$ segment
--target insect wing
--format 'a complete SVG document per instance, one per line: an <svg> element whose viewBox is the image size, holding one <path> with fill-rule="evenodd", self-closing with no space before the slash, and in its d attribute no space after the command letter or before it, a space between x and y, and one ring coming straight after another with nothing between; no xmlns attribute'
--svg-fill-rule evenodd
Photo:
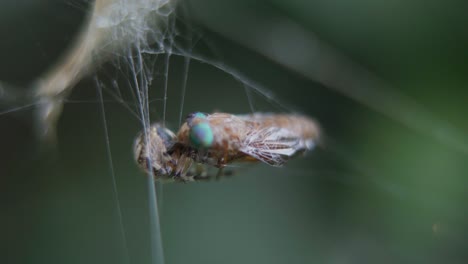
<svg viewBox="0 0 468 264"><path fill-rule="evenodd" d="M275 166L281 166L291 157L300 151L304 151L304 143L301 137L292 131L284 128L273 127L269 127L252 132L251 134L247 136L242 148L240 150L244 153L270 165Z"/></svg>

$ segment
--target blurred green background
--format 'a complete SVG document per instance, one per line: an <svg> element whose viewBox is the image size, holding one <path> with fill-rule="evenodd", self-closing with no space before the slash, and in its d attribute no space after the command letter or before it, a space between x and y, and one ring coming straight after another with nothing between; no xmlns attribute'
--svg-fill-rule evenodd
<svg viewBox="0 0 468 264"><path fill-rule="evenodd" d="M195 39L201 39L193 51L208 54L266 88L295 109L317 119L322 125L327 139L323 146L303 158L291 161L282 169L260 165L241 170L235 176L216 182L185 184L168 184L159 189L162 236L166 263L466 263L468 259L467 153L465 148L468 89L468 33L465 1L305 1L191 0L179 1L183 10L178 23ZM103 120L94 82L89 77L78 84L71 97L76 103L67 103L59 123L57 145L45 151L35 137L33 109L0 115L0 235L0 263L126 263L116 206L121 206L127 248L131 263L151 263L151 255L146 178L133 163L132 143L141 126L128 109L107 95L105 105L110 144L120 202L114 198ZM20 1L9 0L0 2L0 80L9 84L20 94L53 63L72 41L89 7L89 3L74 0ZM247 113L250 109L243 84L211 65L191 61L183 116L193 111ZM173 55L170 66L167 122L174 130L178 127L184 59ZM121 79L111 63L100 68L98 75L104 84ZM277 107L253 92L254 105L257 111L277 111ZM162 98L161 69L158 61L152 98ZM349 86L344 76L352 76L354 81L345 92L339 92L325 82ZM160 100L151 105L154 122L162 117ZM2 110L10 110L22 104L2 101ZM402 114L404 96L415 102ZM351 63L343 67L330 59L335 56ZM324 68L336 70L323 77L319 71ZM353 96L367 98L362 101L352 100ZM384 84L385 88L369 85L375 83ZM416 115L422 108L427 115ZM375 77L383 81L370 82Z"/></svg>

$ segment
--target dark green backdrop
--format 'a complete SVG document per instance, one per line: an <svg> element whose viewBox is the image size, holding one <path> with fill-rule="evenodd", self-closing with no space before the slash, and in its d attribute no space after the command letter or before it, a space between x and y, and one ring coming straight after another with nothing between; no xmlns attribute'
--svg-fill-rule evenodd
<svg viewBox="0 0 468 264"><path fill-rule="evenodd" d="M189 16L180 19L191 26L192 35L201 37L198 52L216 54L216 58L272 91L280 100L320 121L327 139L325 146L281 169L260 165L239 171L235 176L218 182L164 185L161 193L161 219L163 243L167 263L464 263L467 259L467 155L461 142L445 129L452 125L464 140L468 126L465 117L468 94L468 42L466 6L462 1L264 1L192 0L182 2ZM67 103L58 126L58 144L45 152L35 138L33 112L29 110L0 115L0 263L124 263L124 254L110 172L102 116L93 80L85 79L74 89L71 99L89 102ZM76 0L20 1L7 0L0 3L0 79L14 86L17 93L24 93L26 87L52 64L74 37L87 10L87 4ZM388 85L386 91L407 96L428 113L428 119L419 120L415 110L390 118L361 102L357 102L253 48L246 43L270 43L278 58L301 60L301 50L321 53L320 49L300 41L291 41L294 36L317 39ZM111 150L131 263L150 263L150 251L146 177L135 166L131 150L134 136L142 127L126 108L107 96L105 105ZM219 110L234 113L246 113L251 110L242 83L209 65L191 61L184 113ZM167 122L174 129L178 127L183 59L175 56L171 59ZM402 101L388 97L370 96L367 102L387 109L398 108ZM253 105L262 111L274 111L275 107L256 94ZM357 82L348 88L351 95L370 94ZM157 100L151 107L154 121L161 117L161 106ZM115 73L110 64L100 70L99 77ZM3 111L22 104L2 102ZM310 60L307 65L330 65L325 61ZM449 125L442 127L430 120L441 120ZM162 90L154 87L154 95L161 98ZM421 128L420 123L427 121L433 126ZM299 34L285 24L302 30ZM360 78L363 86L369 80Z"/></svg>

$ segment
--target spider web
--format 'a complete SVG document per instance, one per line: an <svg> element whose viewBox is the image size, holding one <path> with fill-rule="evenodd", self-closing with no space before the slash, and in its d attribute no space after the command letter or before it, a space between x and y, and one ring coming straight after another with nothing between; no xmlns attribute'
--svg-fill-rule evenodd
<svg viewBox="0 0 468 264"><path fill-rule="evenodd" d="M97 99L100 105L105 137L109 171L115 203L124 263L131 263L124 219L119 196L119 184L116 178L116 171L105 104L114 100L128 110L138 122L142 131L147 131L151 123L155 119L165 124L168 110L168 93L171 59L174 55L183 58L183 76L178 122L182 122L184 110L186 89L191 61L206 63L230 75L245 86L249 104L253 108L252 90L277 107L286 110L287 108L266 89L223 63L192 52L198 41L191 36L179 35L176 25L177 15L174 14L174 5L168 1L140 0L103 0L95 2L88 14L88 20L69 50L56 66L36 81L26 95L16 95L13 89L6 84L2 85L3 98L5 102L24 101L29 103L16 107L8 108L0 113L3 115L31 108L38 112L39 132L48 140L55 140L56 123L62 112L63 104L75 103L79 104L92 103L92 101L68 99L68 95L73 87L86 75L95 74L93 79L98 92ZM164 263L157 196L153 174L147 177L152 260L155 263ZM158 102L157 118L152 117L150 104ZM115 70L99 69L99 65L107 61L106 65L112 65ZM182 29L192 33L192 28ZM176 38L182 37L182 41Z"/></svg>

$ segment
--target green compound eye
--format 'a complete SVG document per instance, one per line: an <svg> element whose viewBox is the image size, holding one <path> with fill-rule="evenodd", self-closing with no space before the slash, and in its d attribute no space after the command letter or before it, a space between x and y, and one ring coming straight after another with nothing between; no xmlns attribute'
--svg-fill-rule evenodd
<svg viewBox="0 0 468 264"><path fill-rule="evenodd" d="M193 114L193 117L196 118L206 118L207 116L207 115L201 112L197 112Z"/></svg>
<svg viewBox="0 0 468 264"><path fill-rule="evenodd" d="M209 148L213 143L213 133L208 123L203 122L196 125L191 128L190 133L190 140L191 144L198 148L200 147L203 148Z"/></svg>
<svg viewBox="0 0 468 264"><path fill-rule="evenodd" d="M189 126L192 126L193 121L197 118L200 119L207 119L208 115L204 113L200 112L194 112L192 113L191 113L187 116L186 121Z"/></svg>

